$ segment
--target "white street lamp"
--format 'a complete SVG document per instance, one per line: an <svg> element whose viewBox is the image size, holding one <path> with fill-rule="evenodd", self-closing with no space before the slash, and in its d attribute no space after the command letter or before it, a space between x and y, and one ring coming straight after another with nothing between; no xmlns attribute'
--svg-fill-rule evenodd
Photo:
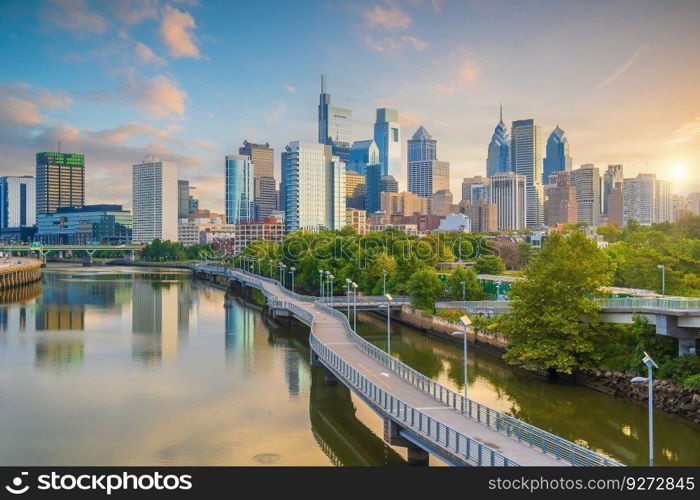
<svg viewBox="0 0 700 500"><path fill-rule="evenodd" d="M353 298L354 296L353 302L354 300L353 309L354 309L353 314L353 330L356 331L356 327L357 305L357 290L358 286L356 282L351 282L351 286L353 287Z"/></svg>
<svg viewBox="0 0 700 500"><path fill-rule="evenodd" d="M383 275L383 294L386 295L386 282L387 272L384 268L382 271Z"/></svg>
<svg viewBox="0 0 700 500"><path fill-rule="evenodd" d="M464 388L465 408L466 412L468 397L468 376L467 378L468 370L468 340L467 329L470 324L471 326L471 319L465 315L460 318L460 322L464 325L464 332L457 331L452 333L453 336L459 336L463 335L464 337L463 364L464 363Z"/></svg>
<svg viewBox="0 0 700 500"><path fill-rule="evenodd" d="M652 369L658 367L651 357L644 351L644 357L642 360L647 367L648 371L648 377L635 377L631 379L631 383L648 383L648 414L649 436L649 466L654 466L653 439L653 376Z"/></svg>
<svg viewBox="0 0 700 500"><path fill-rule="evenodd" d="M288 269L290 269L291 277L292 292L294 293L295 289L294 273L295 273L296 269L294 266L292 266Z"/></svg>
<svg viewBox="0 0 700 500"><path fill-rule="evenodd" d="M661 264L660 264L656 266L658 267L656 268L661 269L662 273L662 296L665 296L665 265Z"/></svg>
<svg viewBox="0 0 700 500"><path fill-rule="evenodd" d="M324 296L323 291L323 279L324 271L320 269L318 270L319 274L319 296L322 301Z"/></svg>
<svg viewBox="0 0 700 500"><path fill-rule="evenodd" d="M385 294L385 298L387 299L387 306L386 304L387 310L387 352L391 357L391 305L393 298L390 294Z"/></svg>

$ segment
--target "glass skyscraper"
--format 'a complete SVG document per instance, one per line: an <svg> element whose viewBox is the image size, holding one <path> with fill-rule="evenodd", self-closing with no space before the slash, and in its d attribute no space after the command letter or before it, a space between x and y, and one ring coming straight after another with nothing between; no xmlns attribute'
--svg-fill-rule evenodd
<svg viewBox="0 0 700 500"><path fill-rule="evenodd" d="M381 175L389 175L390 171L394 175L398 174L402 168L402 158L400 136L399 111L389 108L380 108L376 110L376 120L374 126L374 140L377 145L379 152L379 162L382 168Z"/></svg>
<svg viewBox="0 0 700 500"><path fill-rule="evenodd" d="M437 160L437 142L422 125L421 125L408 142L408 191L423 197L429 197L434 193L440 190L449 190L449 162Z"/></svg>
<svg viewBox="0 0 700 500"><path fill-rule="evenodd" d="M604 175L603 186L603 214L609 215L609 202L608 197L618 183L624 183L623 165L619 164L615 164L613 165L608 165L607 170Z"/></svg>
<svg viewBox="0 0 700 500"><path fill-rule="evenodd" d="M541 127L536 125L533 119L513 121L511 131L511 170L520 175L524 176L526 180L527 222L527 227L537 227L544 224L544 189L542 183L543 168Z"/></svg>
<svg viewBox="0 0 700 500"><path fill-rule="evenodd" d="M510 138L505 124L502 118L502 108L501 106L500 116L500 120L495 129L488 147L487 166L487 177L491 177L498 174L511 171L510 148Z"/></svg>
<svg viewBox="0 0 700 500"><path fill-rule="evenodd" d="M568 140L565 136L565 132L557 126L548 138L546 146L546 156L543 162L543 175L542 184L549 184L549 176L555 172L564 171L571 171L572 165L572 160L569 154L569 145Z"/></svg>
<svg viewBox="0 0 700 500"><path fill-rule="evenodd" d="M274 149L270 147L270 143L260 144L251 143L245 140L242 147L239 148L239 154L246 156L254 163L255 176L254 177L254 195L256 211L254 217L259 220L263 220L269 218L272 212L276 210L277 202L276 182L274 176Z"/></svg>
<svg viewBox="0 0 700 500"><path fill-rule="evenodd" d="M334 106L331 105L331 95L326 92L326 86L325 75L321 76L321 89L320 100L318 108L318 142L322 144L337 144L342 147L343 146L349 147L351 140L351 120L352 114L351 110Z"/></svg>
<svg viewBox="0 0 700 500"><path fill-rule="evenodd" d="M379 164L379 150L374 140L369 140L357 141L352 144L349 153L349 159L347 165L348 170L364 175L366 175L366 170L368 165Z"/></svg>
<svg viewBox="0 0 700 500"><path fill-rule="evenodd" d="M35 178L31 176L5 176L0 178L0 229L19 228L33 226L36 224L36 215L35 190L36 192Z"/></svg>
<svg viewBox="0 0 700 500"><path fill-rule="evenodd" d="M246 221L250 221L255 219L255 199L254 192L255 166L248 156L240 155L227 155L225 158L225 203L226 219L228 224L235 224Z"/></svg>
<svg viewBox="0 0 700 500"><path fill-rule="evenodd" d="M85 194L84 155L79 154L52 152L42 152L36 154L36 214L53 213L60 207L68 207L79 208L83 206L85 201Z"/></svg>

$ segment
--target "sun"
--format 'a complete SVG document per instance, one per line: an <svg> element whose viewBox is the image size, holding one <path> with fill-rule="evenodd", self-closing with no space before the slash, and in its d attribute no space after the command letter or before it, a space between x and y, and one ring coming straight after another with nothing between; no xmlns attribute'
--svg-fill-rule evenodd
<svg viewBox="0 0 700 500"><path fill-rule="evenodd" d="M688 179L688 168L686 164L678 162L671 165L668 171L668 175L671 181L675 183L680 183Z"/></svg>

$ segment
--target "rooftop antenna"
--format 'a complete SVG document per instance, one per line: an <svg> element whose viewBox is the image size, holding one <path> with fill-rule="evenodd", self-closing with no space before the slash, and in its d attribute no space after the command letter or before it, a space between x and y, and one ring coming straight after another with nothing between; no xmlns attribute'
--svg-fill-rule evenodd
<svg viewBox="0 0 700 500"><path fill-rule="evenodd" d="M326 93L326 79L324 74L322 74L321 77L321 93L324 94Z"/></svg>
<svg viewBox="0 0 700 500"><path fill-rule="evenodd" d="M500 121L503 122L502 105L502 103L500 103Z"/></svg>
<svg viewBox="0 0 700 500"><path fill-rule="evenodd" d="M60 153L61 153L61 141L58 141L57 144L57 152Z"/></svg>

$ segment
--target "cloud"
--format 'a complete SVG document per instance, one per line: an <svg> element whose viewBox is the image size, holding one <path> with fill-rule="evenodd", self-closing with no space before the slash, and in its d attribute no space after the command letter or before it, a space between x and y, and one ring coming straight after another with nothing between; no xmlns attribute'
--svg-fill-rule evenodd
<svg viewBox="0 0 700 500"><path fill-rule="evenodd" d="M46 118L41 112L36 104L25 100L10 96L0 97L0 122L4 122L11 125L34 126L38 125L44 122Z"/></svg>
<svg viewBox="0 0 700 500"><path fill-rule="evenodd" d="M201 54L199 49L196 45L194 35L190 30L194 29L196 25L193 17L187 12L183 12L167 5L164 9L164 16L161 24L160 31L163 41L169 48L171 56L178 58L181 57L200 58Z"/></svg>
<svg viewBox="0 0 700 500"><path fill-rule="evenodd" d="M208 151L210 151L214 149L215 145L213 142L206 140L192 140L193 144L199 148Z"/></svg>
<svg viewBox="0 0 700 500"><path fill-rule="evenodd" d="M462 84L468 84L476 80L478 73L478 68L476 62L472 60L466 60L462 65L459 71L459 78Z"/></svg>
<svg viewBox="0 0 700 500"><path fill-rule="evenodd" d="M265 120L268 124L275 124L279 122L286 112L287 110L286 104L282 102L273 102L268 110L266 111Z"/></svg>
<svg viewBox="0 0 700 500"><path fill-rule="evenodd" d="M123 21L130 24L135 24L147 19L157 19L158 15L158 8L159 0L120 0L111 4L118 18Z"/></svg>
<svg viewBox="0 0 700 500"><path fill-rule="evenodd" d="M75 36L79 37L89 34L101 34L107 29L108 23L106 19L98 14L90 11L86 0L50 0L50 5L45 9L44 14L45 21L51 29L58 28L71 32Z"/></svg>
<svg viewBox="0 0 700 500"><path fill-rule="evenodd" d="M161 65L165 64L165 60L155 54L151 48L144 44L140 42L138 42L135 47L136 56L139 61L145 64Z"/></svg>
<svg viewBox="0 0 700 500"><path fill-rule="evenodd" d="M297 88L291 85L287 84L285 86L285 90L289 93L295 93Z"/></svg>
<svg viewBox="0 0 700 500"><path fill-rule="evenodd" d="M419 119L411 115L403 114L400 117L400 124L404 126L416 125L420 123Z"/></svg>
<svg viewBox="0 0 700 500"><path fill-rule="evenodd" d="M376 5L362 12L362 16L365 20L366 25L370 28L377 29L383 29L389 31L396 31L409 28L412 23L411 17L400 9L394 0L387 0L385 3L386 7L380 5Z"/></svg>
<svg viewBox="0 0 700 500"><path fill-rule="evenodd" d="M430 44L426 41L412 36L397 36L376 38L370 35L366 35L363 40L365 46L374 52L392 54L392 55L398 53L403 47L408 46L420 51L425 49Z"/></svg>
<svg viewBox="0 0 700 500"><path fill-rule="evenodd" d="M36 126L46 121L46 116L42 113L41 108L53 110L58 109L67 109L73 101L65 92L55 93L33 87L23 81L19 83L0 85L0 121L21 126Z"/></svg>
<svg viewBox="0 0 700 500"><path fill-rule="evenodd" d="M107 143L122 144L127 142L133 138L156 137L162 139L171 139L169 132L165 130L148 123L130 122L111 129L106 129L94 134L94 138Z"/></svg>
<svg viewBox="0 0 700 500"><path fill-rule="evenodd" d="M613 82L628 70L629 70L643 52L646 50L647 46L642 44L635 52L620 68L609 76L603 81L598 84L597 88L601 89L606 87Z"/></svg>
<svg viewBox="0 0 700 500"><path fill-rule="evenodd" d="M456 91L456 87L447 84L441 83L440 83L435 86L436 93L437 92L441 94L452 94Z"/></svg>
<svg viewBox="0 0 700 500"><path fill-rule="evenodd" d="M159 75L148 78L143 78L132 69L122 71L116 71L112 74L125 77L125 83L121 92L120 102L125 97L132 99L135 106L143 111L145 115L152 119L179 119L184 117L186 107L187 93L179 87L175 81L164 75ZM113 100L116 96L97 92L94 97L99 100Z"/></svg>
<svg viewBox="0 0 700 500"><path fill-rule="evenodd" d="M700 140L700 117L696 117L694 120L685 123L675 130L664 144L666 146L676 146L688 144Z"/></svg>
<svg viewBox="0 0 700 500"><path fill-rule="evenodd" d="M408 43L413 46L413 48L420 51L425 49L430 43L426 41L412 36L401 36L403 41Z"/></svg>

